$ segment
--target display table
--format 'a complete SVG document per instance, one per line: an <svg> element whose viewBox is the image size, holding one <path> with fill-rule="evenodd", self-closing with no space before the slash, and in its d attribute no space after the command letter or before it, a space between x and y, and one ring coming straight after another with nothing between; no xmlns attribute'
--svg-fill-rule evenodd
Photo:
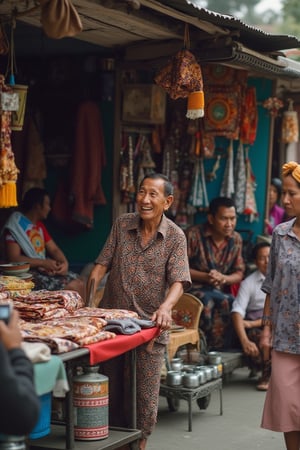
<svg viewBox="0 0 300 450"><path fill-rule="evenodd" d="M206 397L216 390L219 390L220 406L220 415L224 414L223 413L222 392L222 379L221 378L208 382L196 388L186 388L182 386L171 387L166 384L163 381L160 386L160 396L176 400L181 399L188 401L188 432L192 431L192 402L204 397Z"/></svg>
<svg viewBox="0 0 300 450"><path fill-rule="evenodd" d="M101 449L115 449L125 444L132 442L137 442L141 434L136 428L136 347L153 339L159 334L159 328L149 328L132 335L119 335L112 339L100 342L62 354L58 355L65 365L68 382L70 386L70 390L66 395L66 421L65 426L58 425L52 427L50 435L43 438L30 441L30 447L33 448L61 449L74 450L88 447L92 450ZM72 383L74 368L79 365L84 364L94 365L118 356L126 352L130 352L131 358L131 387L132 409L131 425L130 429L120 429L116 428L110 429L109 438L91 442L75 441L74 436L73 392Z"/></svg>

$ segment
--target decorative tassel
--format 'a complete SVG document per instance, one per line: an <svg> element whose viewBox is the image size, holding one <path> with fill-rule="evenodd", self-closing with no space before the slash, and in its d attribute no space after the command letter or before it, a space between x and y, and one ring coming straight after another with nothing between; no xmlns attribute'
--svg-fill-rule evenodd
<svg viewBox="0 0 300 450"><path fill-rule="evenodd" d="M0 188L0 208L8 208L18 206L17 200L17 196L16 183L14 182L8 182L1 187Z"/></svg>
<svg viewBox="0 0 300 450"><path fill-rule="evenodd" d="M200 118L204 116L204 92L202 91L196 91L189 94L188 97L187 113L186 116L189 119L195 119Z"/></svg>

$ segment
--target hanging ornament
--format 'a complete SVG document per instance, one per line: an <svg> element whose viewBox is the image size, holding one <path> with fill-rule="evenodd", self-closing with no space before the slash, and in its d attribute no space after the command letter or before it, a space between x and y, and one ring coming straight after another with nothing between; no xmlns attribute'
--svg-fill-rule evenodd
<svg viewBox="0 0 300 450"><path fill-rule="evenodd" d="M15 164L15 160L11 143L11 111L6 111L1 109L0 116L0 208L6 208L18 206L17 199L17 195L16 184L19 171ZM0 92L10 92L11 90L4 82L6 78L2 75L0 75Z"/></svg>
<svg viewBox="0 0 300 450"><path fill-rule="evenodd" d="M288 98L288 110L283 113L281 133L281 141L286 144L298 142L299 136L298 116L297 111L294 111L293 106L293 100Z"/></svg>
<svg viewBox="0 0 300 450"><path fill-rule="evenodd" d="M8 61L7 74L9 74L8 83L11 89L14 94L18 99L18 107L10 110L14 111L11 116L11 130L16 131L21 131L23 127L24 120L28 86L15 83L16 64L15 49L14 36L16 25L16 14L14 11L11 20L11 25L10 46L9 50Z"/></svg>
<svg viewBox="0 0 300 450"><path fill-rule="evenodd" d="M284 105L281 99L280 99L276 97L269 97L263 102L262 106L269 111L270 115L274 117L277 117L279 111Z"/></svg>
<svg viewBox="0 0 300 450"><path fill-rule="evenodd" d="M187 24L185 28L184 45L184 49L177 52L164 68L162 68L155 78L155 82L163 88L169 94L172 99L184 98L188 98L187 112L186 117L190 119L196 119L204 116L204 98L202 72L201 68L193 54L189 50L190 46L189 29Z"/></svg>

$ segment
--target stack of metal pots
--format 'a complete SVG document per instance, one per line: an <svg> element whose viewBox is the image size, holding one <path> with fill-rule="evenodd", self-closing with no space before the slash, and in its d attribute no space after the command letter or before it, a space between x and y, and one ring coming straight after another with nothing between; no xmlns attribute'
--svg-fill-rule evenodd
<svg viewBox="0 0 300 450"><path fill-rule="evenodd" d="M221 377L222 375L222 358L220 353L216 352L209 352L207 356L207 365L190 365L184 364L182 358L173 358L170 362L171 370L167 371L166 382L167 385L173 387L196 388L208 382Z"/></svg>

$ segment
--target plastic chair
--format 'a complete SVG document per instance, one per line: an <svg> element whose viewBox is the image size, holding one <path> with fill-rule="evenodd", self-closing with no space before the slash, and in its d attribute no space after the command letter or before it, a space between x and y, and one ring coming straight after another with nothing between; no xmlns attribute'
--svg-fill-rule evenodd
<svg viewBox="0 0 300 450"><path fill-rule="evenodd" d="M184 327L183 331L175 328L171 330L168 348L168 359L171 360L176 353L178 348L186 344L189 351L190 346L196 347L199 352L200 350L200 345L199 324L201 313L203 309L203 303L196 297L189 293L184 293L180 298L172 311L172 318L175 325Z"/></svg>

